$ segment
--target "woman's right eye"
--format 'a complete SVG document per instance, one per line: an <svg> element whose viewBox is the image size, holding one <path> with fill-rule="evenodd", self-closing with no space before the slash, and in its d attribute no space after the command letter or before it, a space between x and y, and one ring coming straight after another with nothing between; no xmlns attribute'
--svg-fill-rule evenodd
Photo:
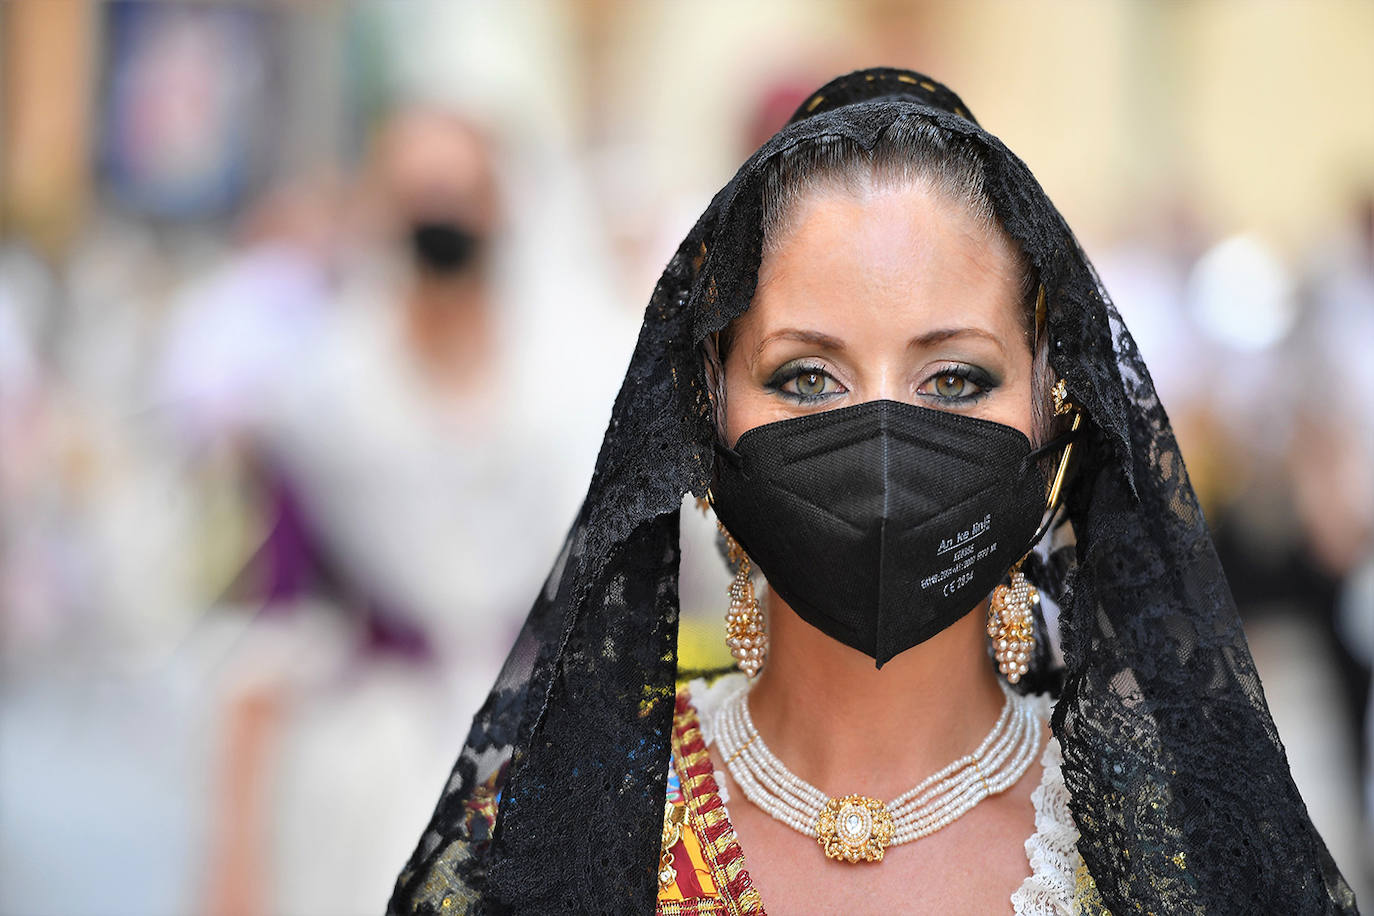
<svg viewBox="0 0 1374 916"><path fill-rule="evenodd" d="M827 370L818 366L803 364L787 364L779 369L768 382L769 387L796 400L805 402L818 400L847 391Z"/></svg>

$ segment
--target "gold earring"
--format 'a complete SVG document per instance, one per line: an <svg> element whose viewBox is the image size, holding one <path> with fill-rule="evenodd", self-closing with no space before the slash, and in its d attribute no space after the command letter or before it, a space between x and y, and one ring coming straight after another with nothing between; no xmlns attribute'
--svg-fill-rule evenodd
<svg viewBox="0 0 1374 916"><path fill-rule="evenodd" d="M1051 393L1053 404L1053 415L1058 416L1066 414L1073 410L1075 406L1068 396L1066 381L1061 377L1052 388Z"/></svg>
<svg viewBox="0 0 1374 916"><path fill-rule="evenodd" d="M735 575L729 587L730 605L726 615L726 643L739 668L750 678L756 676L767 654L768 639L764 624L764 618L752 584L752 564L744 550L719 521L717 526L725 538L728 560L735 569Z"/></svg>
<svg viewBox="0 0 1374 916"><path fill-rule="evenodd" d="M987 632L992 641L999 670L1011 684L1016 684L1029 668L1029 661L1035 645L1033 607L1039 600L1038 590L1026 580L1018 562L1010 571L1010 584L1001 584L994 590L989 602Z"/></svg>

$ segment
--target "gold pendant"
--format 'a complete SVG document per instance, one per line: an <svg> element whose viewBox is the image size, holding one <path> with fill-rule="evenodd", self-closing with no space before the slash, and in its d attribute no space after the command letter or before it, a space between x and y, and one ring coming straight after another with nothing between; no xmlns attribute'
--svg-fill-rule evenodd
<svg viewBox="0 0 1374 916"><path fill-rule="evenodd" d="M856 863L862 861L881 862L895 832L894 823L885 803L877 799L856 794L828 800L817 821L818 841L829 858Z"/></svg>
<svg viewBox="0 0 1374 916"><path fill-rule="evenodd" d="M686 819L686 806L676 805L669 801L665 801L665 816L661 840L661 853L658 879L661 888L670 888L676 879L676 872L673 866L672 849L681 837L682 826Z"/></svg>

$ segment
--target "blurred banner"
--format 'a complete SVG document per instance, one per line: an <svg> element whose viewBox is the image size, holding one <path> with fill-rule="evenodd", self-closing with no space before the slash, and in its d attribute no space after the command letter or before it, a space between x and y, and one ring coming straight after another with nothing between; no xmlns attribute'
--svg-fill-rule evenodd
<svg viewBox="0 0 1374 916"><path fill-rule="evenodd" d="M216 4L156 3L121 0L103 6L103 68L100 79L98 146L101 178L121 205L142 218L209 219L230 214L266 178L282 112L272 88L282 80L280 22L270 9Z"/></svg>

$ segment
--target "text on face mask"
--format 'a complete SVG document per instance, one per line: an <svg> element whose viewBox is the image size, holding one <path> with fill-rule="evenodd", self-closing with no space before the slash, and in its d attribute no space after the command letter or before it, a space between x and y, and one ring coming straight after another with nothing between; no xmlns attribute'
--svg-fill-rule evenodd
<svg viewBox="0 0 1374 916"><path fill-rule="evenodd" d="M920 587L924 590L949 578L941 592L947 597L973 580L973 572L966 572L978 562L993 554L997 548L997 541L983 546L974 553L968 554L951 565L921 580Z"/></svg>
<svg viewBox="0 0 1374 916"><path fill-rule="evenodd" d="M957 533L952 537L941 540L937 549L937 556L942 555L976 538L991 528L991 514L986 514L984 518L974 523L969 527Z"/></svg>

